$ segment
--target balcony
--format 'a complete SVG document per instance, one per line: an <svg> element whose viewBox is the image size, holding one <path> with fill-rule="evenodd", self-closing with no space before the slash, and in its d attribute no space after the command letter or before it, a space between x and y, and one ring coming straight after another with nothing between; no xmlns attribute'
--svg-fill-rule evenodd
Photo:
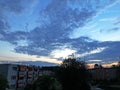
<svg viewBox="0 0 120 90"><path fill-rule="evenodd" d="M34 71L37 72L39 70L36 68L34 68Z"/></svg>
<svg viewBox="0 0 120 90"><path fill-rule="evenodd" d="M20 88L25 87L26 83L26 80L24 79L22 80L18 80L17 84L18 88Z"/></svg>
<svg viewBox="0 0 120 90"><path fill-rule="evenodd" d="M27 70L27 66L19 66L19 71L26 71Z"/></svg>
<svg viewBox="0 0 120 90"><path fill-rule="evenodd" d="M18 80L23 80L27 78L27 75L25 74L18 74Z"/></svg>
<svg viewBox="0 0 120 90"><path fill-rule="evenodd" d="M39 72L38 75L41 76L43 75L43 72Z"/></svg>
<svg viewBox="0 0 120 90"><path fill-rule="evenodd" d="M33 71L28 71L28 74L33 74Z"/></svg>
<svg viewBox="0 0 120 90"><path fill-rule="evenodd" d="M22 75L26 75L28 73L25 71L19 71L19 73L17 74Z"/></svg>
<svg viewBox="0 0 120 90"><path fill-rule="evenodd" d="M33 71L33 67L28 67L28 69L27 67L28 71Z"/></svg>
<svg viewBox="0 0 120 90"><path fill-rule="evenodd" d="M27 82L27 84L32 84L33 83L33 79L28 79Z"/></svg>
<svg viewBox="0 0 120 90"><path fill-rule="evenodd" d="M26 84L24 83L18 83L17 86L18 88L22 88L26 86Z"/></svg>
<svg viewBox="0 0 120 90"><path fill-rule="evenodd" d="M33 74L28 74L27 77L29 78L33 78Z"/></svg>
<svg viewBox="0 0 120 90"><path fill-rule="evenodd" d="M24 79L20 79L19 78L18 83L25 83L26 82L26 78L22 78Z"/></svg>

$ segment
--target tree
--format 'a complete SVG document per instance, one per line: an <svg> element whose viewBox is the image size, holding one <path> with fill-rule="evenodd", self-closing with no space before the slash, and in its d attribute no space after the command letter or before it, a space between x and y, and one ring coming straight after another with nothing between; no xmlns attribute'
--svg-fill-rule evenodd
<svg viewBox="0 0 120 90"><path fill-rule="evenodd" d="M94 69L98 69L99 67L99 69L104 67L100 64L94 64Z"/></svg>
<svg viewBox="0 0 120 90"><path fill-rule="evenodd" d="M0 90L5 90L7 87L8 83L6 78L2 75L0 75Z"/></svg>
<svg viewBox="0 0 120 90"><path fill-rule="evenodd" d="M120 77L119 79L120 75L120 60L117 65L117 78L120 82Z"/></svg>
<svg viewBox="0 0 120 90"><path fill-rule="evenodd" d="M78 61L74 58L67 58L69 59L65 59L58 70L56 74L57 74L58 79L61 83L62 87L63 90L90 90L90 86L88 84L88 78L89 74L87 68L86 70L86 66L85 62L82 61Z"/></svg>
<svg viewBox="0 0 120 90"><path fill-rule="evenodd" d="M120 60L117 65L119 68L120 66Z"/></svg>
<svg viewBox="0 0 120 90"><path fill-rule="evenodd" d="M55 76L51 76L45 75L40 77L39 77L35 83L34 83L32 88L34 88L31 90L61 90L61 88L60 83L53 77ZM26 88L26 90L27 90L27 89Z"/></svg>

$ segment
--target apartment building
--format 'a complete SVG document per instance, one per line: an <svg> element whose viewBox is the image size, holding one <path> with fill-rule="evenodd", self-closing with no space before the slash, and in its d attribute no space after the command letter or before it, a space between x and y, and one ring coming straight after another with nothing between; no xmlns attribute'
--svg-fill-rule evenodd
<svg viewBox="0 0 120 90"><path fill-rule="evenodd" d="M117 78L117 69L113 68L93 68L95 69L90 69L90 71L92 75L93 80L113 80Z"/></svg>
<svg viewBox="0 0 120 90"><path fill-rule="evenodd" d="M4 75L6 77L8 81L8 88L5 90L15 90L17 87L18 73L18 65L4 64L0 64L0 74Z"/></svg>
<svg viewBox="0 0 120 90"><path fill-rule="evenodd" d="M33 84L34 81L37 80L37 79L39 75L38 74L38 69L39 71L38 67L32 66L21 65L9 64L0 64L0 74L4 75L6 77L8 81L8 88L5 89L8 90L24 90L25 86L28 84Z"/></svg>
<svg viewBox="0 0 120 90"><path fill-rule="evenodd" d="M25 86L28 84L32 84L37 80L39 76L45 75L49 75L53 74L53 72L51 68L52 67L44 67L30 66L24 65L8 64L0 64L0 74L4 75L6 77L8 81L8 88L5 89L8 90L24 90Z"/></svg>

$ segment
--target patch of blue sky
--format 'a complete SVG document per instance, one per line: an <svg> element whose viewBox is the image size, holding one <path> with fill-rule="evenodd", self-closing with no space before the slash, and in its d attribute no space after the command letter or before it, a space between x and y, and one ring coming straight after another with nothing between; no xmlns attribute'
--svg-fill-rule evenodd
<svg viewBox="0 0 120 90"><path fill-rule="evenodd" d="M120 3L119 3L118 3L114 5L101 12L101 13L94 17L92 19L89 23L85 23L87 24L83 27L76 28L70 35L71 38L78 38L82 36L87 36L93 39L99 40L102 41L110 40L112 41L116 39L116 40L120 40L118 39L120 38L118 34L120 34L119 29L116 33L116 31L111 33L107 32L100 32L103 31L109 31L109 29L111 29L115 27L120 27L117 25L112 24L116 22L118 17L119 17L120 13L119 8L120 8L120 4L119 6ZM113 38L111 37L110 39L110 36L116 36ZM101 36L101 38L99 37L97 36ZM108 38L109 36L109 40Z"/></svg>
<svg viewBox="0 0 120 90"><path fill-rule="evenodd" d="M20 13L15 13L7 11L6 10L5 15L7 15L8 21L9 22L11 27L11 31L26 31L26 23L28 26L27 27L29 31L34 29L35 27L39 26L39 23L37 22L40 17L40 9L42 9L51 1L49 0L48 1L48 3L44 3L46 2L42 0L41 1L37 0L33 2L33 5L32 3L24 2L24 5L23 5L25 9ZM39 4L41 5L38 5Z"/></svg>
<svg viewBox="0 0 120 90"><path fill-rule="evenodd" d="M2 56L7 55L5 56L10 55L8 54L14 50L13 47L15 46L9 43L4 41L0 41L0 56Z"/></svg>
<svg viewBox="0 0 120 90"><path fill-rule="evenodd" d="M28 26L29 30L30 30L34 28L35 26L36 28L36 25L37 15L31 15L24 13L20 15L12 13L9 13L8 16L8 21L10 24L12 32L13 31L25 31L25 26L28 22L29 26L29 28Z"/></svg>

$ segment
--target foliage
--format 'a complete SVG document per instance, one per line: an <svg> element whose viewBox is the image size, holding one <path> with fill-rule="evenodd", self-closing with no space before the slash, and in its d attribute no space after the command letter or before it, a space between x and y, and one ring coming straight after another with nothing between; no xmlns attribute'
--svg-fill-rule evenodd
<svg viewBox="0 0 120 90"><path fill-rule="evenodd" d="M89 90L90 88L90 86L88 84L88 78L89 74L87 69L86 66L85 62L81 61L78 61L74 58L67 58L69 59L65 59L62 64L60 68L58 70L56 74L57 74L58 79L61 83L63 90L80 90L78 89L83 90Z"/></svg>
<svg viewBox="0 0 120 90"><path fill-rule="evenodd" d="M36 82L31 86L32 85L26 85L28 86L24 89L27 90L61 90L61 86L59 82L53 77L55 76L51 76L45 75L44 76L40 76L37 80L38 81L34 81Z"/></svg>
<svg viewBox="0 0 120 90"><path fill-rule="evenodd" d="M0 90L5 90L5 88L7 88L8 83L6 78L2 75L0 75Z"/></svg>
<svg viewBox="0 0 120 90"><path fill-rule="evenodd" d="M29 84L26 85L24 90L33 90L33 85Z"/></svg>
<svg viewBox="0 0 120 90"><path fill-rule="evenodd" d="M120 60L117 65L112 65L111 68L116 69L117 79L119 81L120 81L120 77L119 79L120 75Z"/></svg>

